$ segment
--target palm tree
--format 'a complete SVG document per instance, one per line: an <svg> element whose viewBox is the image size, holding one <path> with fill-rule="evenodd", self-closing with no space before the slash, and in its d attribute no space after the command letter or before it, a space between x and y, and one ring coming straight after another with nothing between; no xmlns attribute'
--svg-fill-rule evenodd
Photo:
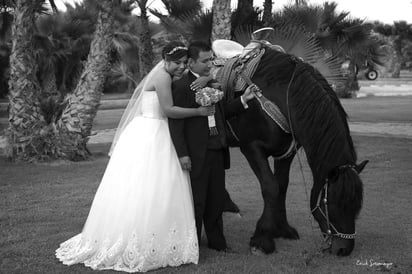
<svg viewBox="0 0 412 274"><path fill-rule="evenodd" d="M295 0L295 5L298 6L302 6L307 5L307 1L305 0Z"/></svg>
<svg viewBox="0 0 412 274"><path fill-rule="evenodd" d="M97 26L94 34L85 68L82 74L74 92L66 97L67 105L62 114L61 119L57 122L58 131L60 132L61 152L65 157L73 160L89 158L89 152L86 146L88 140L91 133L92 123L97 111L98 106L100 103L101 96L106 75L110 67L110 55L112 47L113 33L113 13L112 15L113 3L111 0L102 1L101 9L99 13Z"/></svg>
<svg viewBox="0 0 412 274"><path fill-rule="evenodd" d="M168 15L161 14L159 11L150 9L150 12L159 18L164 28L170 33L177 37L187 41L194 40L199 40L210 41L216 39L231 39L234 33L242 24L246 24L248 27L253 26L260 26L264 25L258 20L259 15L259 11L250 8L250 6L246 6L249 10L254 12L248 14L247 18L241 18L237 15L242 11L238 9L232 13L230 9L230 1L215 1L212 7L212 11L208 10L203 10L196 8L191 8L190 1L184 1L185 5L182 4L183 0L163 0L173 5L177 1L176 7L181 7L182 11L176 15L169 12ZM212 29L219 33L219 34L212 39ZM215 23L222 18L224 21Z"/></svg>
<svg viewBox="0 0 412 274"><path fill-rule="evenodd" d="M263 13L262 20L265 26L268 26L271 20L272 14L272 8L273 4L272 0L265 0L264 3L264 9Z"/></svg>
<svg viewBox="0 0 412 274"><path fill-rule="evenodd" d="M383 24L377 22L374 27L374 30L379 33L390 38L392 41L393 48L395 53L394 67L392 73L392 78L399 78L400 74L400 70L401 70L406 60L404 60L404 55L408 55L408 53L404 53L404 49L408 49L408 45L412 40L412 24L409 24L405 21L396 21L393 25Z"/></svg>
<svg viewBox="0 0 412 274"><path fill-rule="evenodd" d="M13 159L28 159L37 153L37 140L44 122L40 112L40 106L38 94L40 93L40 86L36 74L38 69L32 49L35 18L35 10L38 8L37 3L29 0L17 0L14 9L14 16L12 28L12 48L10 57L9 104L9 127L6 133L8 143L7 152L8 156Z"/></svg>
<svg viewBox="0 0 412 274"><path fill-rule="evenodd" d="M294 5L286 7L283 11L275 14L273 25L279 25L286 24L303 26L308 33L311 33L328 55L338 57L343 61L350 60L348 79L344 87L339 88L340 95L345 97L352 96L359 88L356 76L356 67L360 67L367 63L373 66L381 64L380 59L379 48L381 44L372 34L372 25L363 23L363 20L349 18L349 12L336 12L337 3L333 2L326 2L322 5Z"/></svg>
<svg viewBox="0 0 412 274"><path fill-rule="evenodd" d="M9 59L11 48L11 27L13 22L13 18L12 11L15 4L10 0L0 2L0 98L6 97L8 93L8 81L10 72L9 65Z"/></svg>
<svg viewBox="0 0 412 274"><path fill-rule="evenodd" d="M33 123L38 130L32 130L30 137L34 153L26 153L24 157L20 157L21 151L11 156L12 158L37 159L64 158L74 160L87 158L89 154L86 145L99 103L106 76L110 68L110 61L117 62L120 56L126 60L135 58L137 54L134 50L130 53L130 48L136 49L138 38L125 32L119 32L113 37L113 30L115 26L122 30L135 32L136 22L131 20L132 16L128 16L131 12L130 4L122 3L112 10L112 0L101 1L87 0L80 4L76 4L75 7L69 6L66 12L50 16L40 16L37 22L37 31L34 35L33 43L27 43L28 51L32 52L35 60L30 64L38 64L42 67L32 77L37 83L38 90L35 95L27 98L35 98L38 106L37 111L41 123ZM134 74L127 80L134 84L138 76ZM26 99L23 105L32 106L31 102ZM129 65L136 65L132 62L125 62L129 72ZM113 23L113 16L117 16L117 22ZM98 24L93 36L93 30ZM10 105L16 103L11 100Z"/></svg>
<svg viewBox="0 0 412 274"><path fill-rule="evenodd" d="M193 0L189 1L185 0L162 0L163 3L169 16L176 18L180 18L196 13L201 10L202 6L200 0Z"/></svg>
<svg viewBox="0 0 412 274"><path fill-rule="evenodd" d="M199 0L188 1L184 0L162 0L168 13L163 15L159 10L153 9L148 10L159 19L162 25L166 30L168 38L175 39L180 39L187 42L191 40L199 40L210 41L212 28L212 14L209 10L203 11L201 8L201 4Z"/></svg>
<svg viewBox="0 0 412 274"><path fill-rule="evenodd" d="M213 0L212 13L213 13L212 26L211 40L213 41L217 39L231 39L231 1L223 0Z"/></svg>
<svg viewBox="0 0 412 274"><path fill-rule="evenodd" d="M249 17L254 14L253 0L238 0L237 8L235 14L233 14L237 17L236 20L238 25L242 25L249 21Z"/></svg>
<svg viewBox="0 0 412 274"><path fill-rule="evenodd" d="M12 26L13 18L12 12L15 6L14 2L10 0L5 0L0 3L0 44L5 44L3 43L9 39L6 39L10 36L11 26Z"/></svg>
<svg viewBox="0 0 412 274"><path fill-rule="evenodd" d="M149 21L147 13L147 6L148 0L137 0L135 1L138 6L140 10L140 24L141 24L139 36L140 37L139 56L139 60L140 74L145 75L152 69L153 65L153 50L151 42L151 38L149 30Z"/></svg>
<svg viewBox="0 0 412 274"><path fill-rule="evenodd" d="M238 0L238 4L236 10L232 14L231 19L232 31L232 35L240 29L249 28L258 28L263 26L260 14L261 14L261 10L253 7L253 0Z"/></svg>

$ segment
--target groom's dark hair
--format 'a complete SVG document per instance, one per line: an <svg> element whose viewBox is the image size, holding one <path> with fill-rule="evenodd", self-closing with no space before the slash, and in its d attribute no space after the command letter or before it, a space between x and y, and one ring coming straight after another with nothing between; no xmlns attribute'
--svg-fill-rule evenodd
<svg viewBox="0 0 412 274"><path fill-rule="evenodd" d="M193 41L189 44L188 51L188 58L193 58L191 59L197 60L199 56L199 52L204 52L211 51L211 48L210 43L208 43L204 41L199 40L197 41Z"/></svg>

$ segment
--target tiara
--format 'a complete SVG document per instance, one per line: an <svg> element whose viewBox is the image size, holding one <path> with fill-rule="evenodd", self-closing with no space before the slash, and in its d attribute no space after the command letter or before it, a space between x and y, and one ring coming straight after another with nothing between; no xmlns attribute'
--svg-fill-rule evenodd
<svg viewBox="0 0 412 274"><path fill-rule="evenodd" d="M180 50L186 50L187 52L188 48L183 46L178 46L176 47L175 47L167 53L165 54L169 55L173 54L177 51Z"/></svg>

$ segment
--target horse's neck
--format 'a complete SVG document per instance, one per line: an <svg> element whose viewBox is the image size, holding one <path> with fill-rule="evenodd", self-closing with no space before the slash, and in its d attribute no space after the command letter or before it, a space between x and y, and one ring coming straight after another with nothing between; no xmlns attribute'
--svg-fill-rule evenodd
<svg viewBox="0 0 412 274"><path fill-rule="evenodd" d="M334 146L328 149L333 150L333 155L328 155L327 159L323 158L316 154L319 148L308 148L307 146L303 145L313 176L314 181L321 181L325 180L328 175L330 171L338 166L347 164L355 161L350 151L349 144L342 139L341 142L336 142Z"/></svg>

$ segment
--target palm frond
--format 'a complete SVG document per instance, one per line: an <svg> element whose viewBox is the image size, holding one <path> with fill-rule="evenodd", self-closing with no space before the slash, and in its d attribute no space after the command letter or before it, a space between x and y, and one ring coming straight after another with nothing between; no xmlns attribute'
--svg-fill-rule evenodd
<svg viewBox="0 0 412 274"><path fill-rule="evenodd" d="M130 81L134 83L134 86L137 86L138 82L136 78L131 72L129 68L125 63L121 62L116 62L112 65L111 72L111 77L114 82L123 81Z"/></svg>
<svg viewBox="0 0 412 274"><path fill-rule="evenodd" d="M184 22L177 18L167 16L162 14L159 10L153 9L149 9L150 12L154 15L159 18L160 22L167 32L178 35L185 39L187 41L188 41L190 36L190 32L186 29Z"/></svg>
<svg viewBox="0 0 412 274"><path fill-rule="evenodd" d="M188 35L188 40L199 40L210 41L211 37L213 17L212 19L212 10L207 10L205 11L200 11L196 13L189 13L181 16L179 19L182 22L184 22L184 27L187 31L186 32Z"/></svg>
<svg viewBox="0 0 412 274"><path fill-rule="evenodd" d="M298 25L293 25L289 23L273 28L265 28L254 34L253 38L257 40L263 40L267 41L273 45L280 45L287 53L302 59L313 66L327 79L330 84L336 84L341 81L343 81L341 69L341 60L335 56L332 56L326 52L320 47L319 42L315 39L314 35L309 33L302 27ZM241 44L245 45L247 37L251 37L250 30L246 28L246 31L242 34L240 29L237 32L236 38L241 38L242 41L237 40Z"/></svg>
<svg viewBox="0 0 412 274"><path fill-rule="evenodd" d="M193 0L189 1L185 0L162 0L164 6L168 13L170 17L179 18L186 16L188 14L195 14L201 11L202 7L201 1L197 0Z"/></svg>
<svg viewBox="0 0 412 274"><path fill-rule="evenodd" d="M331 84L342 81L341 62L336 56L332 56L323 49L313 35L307 32L300 26L292 25L288 24L274 29L268 41L273 44L282 46L286 51L287 53L303 59L303 60L316 68Z"/></svg>
<svg viewBox="0 0 412 274"><path fill-rule="evenodd" d="M243 46L245 46L249 43L252 38L252 34L254 30L253 26L248 25L244 25L236 28L233 33L233 40L239 43Z"/></svg>
<svg viewBox="0 0 412 274"><path fill-rule="evenodd" d="M139 42L139 37L135 35L125 32L115 32L114 34L113 41L113 45L117 52L124 52L131 48L136 47L138 46Z"/></svg>

